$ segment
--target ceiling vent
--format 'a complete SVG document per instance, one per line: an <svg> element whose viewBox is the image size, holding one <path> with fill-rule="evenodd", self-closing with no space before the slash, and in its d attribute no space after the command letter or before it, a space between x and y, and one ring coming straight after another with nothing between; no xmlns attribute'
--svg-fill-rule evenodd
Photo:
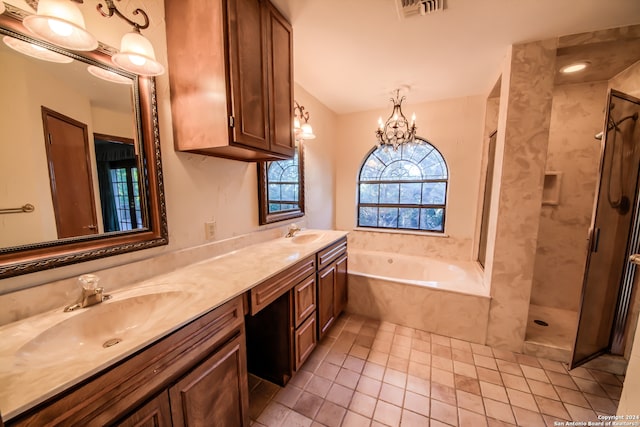
<svg viewBox="0 0 640 427"><path fill-rule="evenodd" d="M396 4L399 17L402 19L418 16L426 15L437 11L441 11L445 9L445 0L396 0Z"/></svg>

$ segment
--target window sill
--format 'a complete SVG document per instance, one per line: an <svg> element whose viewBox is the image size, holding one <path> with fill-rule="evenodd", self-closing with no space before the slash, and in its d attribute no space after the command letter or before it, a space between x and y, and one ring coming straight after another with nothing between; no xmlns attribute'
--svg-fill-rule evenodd
<svg viewBox="0 0 640 427"><path fill-rule="evenodd" d="M371 232L381 233L398 234L435 237L442 238L448 238L449 235L442 233L423 231L400 230L379 228L363 227L356 227L352 230L356 231Z"/></svg>

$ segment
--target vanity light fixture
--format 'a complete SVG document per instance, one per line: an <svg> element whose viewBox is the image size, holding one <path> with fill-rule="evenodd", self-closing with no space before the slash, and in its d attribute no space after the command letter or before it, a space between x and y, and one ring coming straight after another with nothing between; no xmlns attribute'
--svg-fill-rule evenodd
<svg viewBox="0 0 640 427"><path fill-rule="evenodd" d="M305 107L298 104L297 101L294 101L294 128L295 140L297 144L302 140L306 140L315 139L316 137L313 131L312 126L308 123L309 117L309 112L305 111ZM301 121L304 120L304 123Z"/></svg>
<svg viewBox="0 0 640 427"><path fill-rule="evenodd" d="M4 36L2 40L10 48L18 52L37 59L58 63L69 63L74 60L70 57L66 56L56 52L51 51L35 44L30 43L8 36Z"/></svg>
<svg viewBox="0 0 640 427"><path fill-rule="evenodd" d="M25 17L23 21L26 28L42 39L58 46L68 49L80 51L90 51L95 50L98 46L98 40L86 30L83 16L78 6L71 1L67 0L39 0L36 14Z"/></svg>
<svg viewBox="0 0 640 427"><path fill-rule="evenodd" d="M578 62L574 63L564 66L560 69L561 72L565 74L569 74L579 72L585 70L589 64L589 62L585 61L581 61L583 62Z"/></svg>
<svg viewBox="0 0 640 427"><path fill-rule="evenodd" d="M400 89L395 90L395 96L390 99L393 103L393 109L391 114L384 124L381 117L378 120L378 128L375 132L379 147L391 147L396 151L402 144L416 143L416 137L415 139L416 129L415 123L416 117L414 113L410 124L401 110L401 103L405 100L405 96L400 97Z"/></svg>
<svg viewBox="0 0 640 427"><path fill-rule="evenodd" d="M98 40L86 30L83 16L76 3L82 4L84 0L39 0L36 14L25 17L23 21L24 25L35 34L48 42L67 49L82 51L91 51L98 47ZM117 16L133 26L133 30L122 37L120 51L112 56L112 61L121 68L136 75L151 76L164 74L164 68L156 59L154 50L150 41L139 32L149 27L149 17L141 8L134 9L132 15L142 15L143 23L139 24L123 15L116 7L113 0L98 1L97 10L104 17Z"/></svg>
<svg viewBox="0 0 640 427"><path fill-rule="evenodd" d="M141 15L145 23L139 24L125 17L116 7L113 0L105 0L107 7L107 12L104 12L102 3L98 3L97 10L105 17L112 17L114 14L133 26L133 30L122 37L120 49L119 53L112 56L112 61L121 68L132 73L145 76L156 76L164 73L164 68L156 59L154 50L150 41L140 33L140 30L145 29L149 27L149 20L148 16L144 10L138 8L133 11L133 15Z"/></svg>
<svg viewBox="0 0 640 427"><path fill-rule="evenodd" d="M87 66L87 71L94 76L107 81L114 83L131 85L133 83L132 80L121 75L105 69L92 65Z"/></svg>

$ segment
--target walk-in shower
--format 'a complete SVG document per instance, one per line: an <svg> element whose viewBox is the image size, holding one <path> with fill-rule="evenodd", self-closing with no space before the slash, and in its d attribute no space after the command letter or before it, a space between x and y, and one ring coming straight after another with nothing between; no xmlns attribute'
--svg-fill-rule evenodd
<svg viewBox="0 0 640 427"><path fill-rule="evenodd" d="M640 165L640 128L637 124L640 108L640 99L611 89L606 111L603 132L595 136L601 141L600 173L592 217L588 254L585 269L577 335L572 360L572 368L603 353L623 355L629 330L628 314L630 310L635 272L635 266L628 261L629 256L640 251L640 197L638 197Z"/></svg>

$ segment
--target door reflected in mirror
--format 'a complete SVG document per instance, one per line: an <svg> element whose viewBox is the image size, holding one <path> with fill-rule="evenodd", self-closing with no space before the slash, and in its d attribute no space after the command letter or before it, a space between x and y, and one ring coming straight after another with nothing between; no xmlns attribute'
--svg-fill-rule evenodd
<svg viewBox="0 0 640 427"><path fill-rule="evenodd" d="M145 227L148 215L144 212L140 189L138 132L133 92L134 80L111 72L120 82L109 81L88 68L90 64L68 57L71 61L48 61L25 55L9 48L7 43L0 43L0 90L3 95L0 105L0 125L3 130L3 143L0 148L0 209L31 203L36 209L30 214L3 215L0 219L0 247L4 248L99 234L134 230ZM5 35L6 40L18 40Z"/></svg>

